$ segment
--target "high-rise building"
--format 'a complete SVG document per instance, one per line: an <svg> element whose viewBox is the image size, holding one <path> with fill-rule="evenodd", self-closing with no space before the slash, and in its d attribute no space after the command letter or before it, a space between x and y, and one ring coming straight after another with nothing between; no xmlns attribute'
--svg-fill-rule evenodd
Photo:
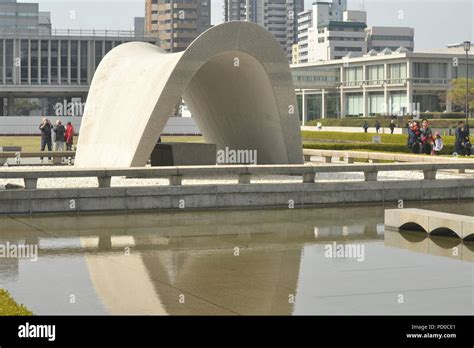
<svg viewBox="0 0 474 348"><path fill-rule="evenodd" d="M224 21L244 20L252 21L265 28L274 35L281 45L285 52L289 61L292 62L292 47L298 40L297 32L298 24L296 15L304 10L304 0L224 0ZM247 9L247 2L248 4L248 12Z"/></svg>
<svg viewBox="0 0 474 348"><path fill-rule="evenodd" d="M347 10L347 0L333 0L331 1L316 1L310 10L298 13L298 49L299 63L304 63L353 57L360 57L373 49L380 52L387 48L394 51L401 47L412 52L414 48L414 29L404 27L372 27L367 29L367 13L363 11Z"/></svg>
<svg viewBox="0 0 474 348"><path fill-rule="evenodd" d="M160 47L169 52L176 52L183 51L199 35L210 27L210 0L146 0L145 19L145 34L156 36L160 39Z"/></svg>
<svg viewBox="0 0 474 348"><path fill-rule="evenodd" d="M8 33L41 34L43 35L51 33L51 27L50 12L39 12L39 3L18 3L17 0L0 0L0 32Z"/></svg>

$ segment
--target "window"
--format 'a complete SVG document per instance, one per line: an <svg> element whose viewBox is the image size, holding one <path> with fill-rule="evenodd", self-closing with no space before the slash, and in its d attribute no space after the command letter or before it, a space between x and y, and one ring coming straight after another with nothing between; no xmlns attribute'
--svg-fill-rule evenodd
<svg viewBox="0 0 474 348"><path fill-rule="evenodd" d="M87 84L88 82L88 41L81 41L80 44L80 83L83 84Z"/></svg>
<svg viewBox="0 0 474 348"><path fill-rule="evenodd" d="M392 83L403 83L407 76L407 67L406 63L400 63L398 64L391 64L389 65L390 77Z"/></svg>
<svg viewBox="0 0 474 348"><path fill-rule="evenodd" d="M386 112L384 102L384 94L382 93L371 93L369 94L368 103L368 108L369 108L368 112L370 116L373 116L378 114L382 114Z"/></svg>
<svg viewBox="0 0 474 348"><path fill-rule="evenodd" d="M3 62L3 40L0 40L0 62ZM3 63L0 63L0 84L3 84ZM2 110L0 110L0 111L4 111Z"/></svg>
<svg viewBox="0 0 474 348"><path fill-rule="evenodd" d="M20 52L20 66L21 84L27 84L29 83L28 76L28 65L29 67L28 61L29 41L27 40L21 40L20 45L21 45Z"/></svg>
<svg viewBox="0 0 474 348"><path fill-rule="evenodd" d="M61 63L61 83L64 84L68 84L69 82L69 76L68 71L69 63L68 61L69 41L63 40L60 42L61 50L61 55L60 59Z"/></svg>
<svg viewBox="0 0 474 348"><path fill-rule="evenodd" d="M359 84L364 80L363 77L363 68L361 67L352 67L354 68L349 68L345 69L345 79L346 85L350 86L354 86Z"/></svg>
<svg viewBox="0 0 474 348"><path fill-rule="evenodd" d="M77 84L78 82L78 41L76 40L72 40L71 42L70 40L71 50L71 58L70 56L71 65L70 70L71 68L71 84Z"/></svg>
<svg viewBox="0 0 474 348"><path fill-rule="evenodd" d="M59 41L56 40L52 40L51 43L51 84L55 84L55 85L59 84L59 76L58 72L59 68L58 69L59 57Z"/></svg>
<svg viewBox="0 0 474 348"><path fill-rule="evenodd" d="M376 65L367 67L369 84L373 84L376 85L382 84L384 79L385 79L384 72L384 65Z"/></svg>
<svg viewBox="0 0 474 348"><path fill-rule="evenodd" d="M31 55L30 55L31 77L31 83L34 84L39 84L39 53L39 41L37 40L31 40L30 45Z"/></svg>
<svg viewBox="0 0 474 348"><path fill-rule="evenodd" d="M6 84L13 84L13 74L14 60L13 47L14 45L13 40L6 40L5 53L5 66Z"/></svg>
<svg viewBox="0 0 474 348"><path fill-rule="evenodd" d="M40 42L41 48L41 70L40 68L41 76L41 83L44 84L48 84L48 59L49 53L48 55L49 47L49 42L46 40L41 40L41 44Z"/></svg>
<svg viewBox="0 0 474 348"><path fill-rule="evenodd" d="M363 95L361 94L347 94L346 97L346 103L347 115L352 116L358 116L363 114Z"/></svg>
<svg viewBox="0 0 474 348"><path fill-rule="evenodd" d="M95 68L97 69L98 66L103 57L102 53L103 47L103 42L101 41L96 41L95 44Z"/></svg>

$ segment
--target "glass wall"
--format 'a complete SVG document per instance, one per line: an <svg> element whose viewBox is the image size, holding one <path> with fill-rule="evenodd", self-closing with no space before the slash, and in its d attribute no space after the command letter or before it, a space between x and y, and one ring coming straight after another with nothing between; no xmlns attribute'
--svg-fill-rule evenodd
<svg viewBox="0 0 474 348"><path fill-rule="evenodd" d="M21 84L27 84L29 83L28 74L28 65L29 67L28 60L29 44L29 40L21 40L20 55L20 66Z"/></svg>
<svg viewBox="0 0 474 348"><path fill-rule="evenodd" d="M384 93L369 93L368 96L368 115L373 116L386 113L386 108L384 104Z"/></svg>
<svg viewBox="0 0 474 348"><path fill-rule="evenodd" d="M78 41L74 40L72 40L71 42L70 40L71 51L70 62L71 66L70 68L71 80L71 84L78 84Z"/></svg>
<svg viewBox="0 0 474 348"><path fill-rule="evenodd" d="M362 116L363 114L363 97L362 93L354 93L350 94L346 94L346 115L349 116Z"/></svg>
<svg viewBox="0 0 474 348"><path fill-rule="evenodd" d="M367 83L370 85L381 85L383 82L385 78L384 73L384 65L375 65L373 66L367 66L367 78L369 82Z"/></svg>
<svg viewBox="0 0 474 348"><path fill-rule="evenodd" d="M413 63L413 69L414 83L447 83L447 63Z"/></svg>
<svg viewBox="0 0 474 348"><path fill-rule="evenodd" d="M354 67L350 68L346 68L344 73L346 85L349 86L354 86L361 85L363 80L364 80L363 75L363 68L361 67Z"/></svg>
<svg viewBox="0 0 474 348"><path fill-rule="evenodd" d="M392 115L399 115L406 114L408 109L407 96L408 95L404 92L391 92L389 98L390 111Z"/></svg>
<svg viewBox="0 0 474 348"><path fill-rule="evenodd" d="M322 110L322 96L320 95L307 95L306 98L306 110L307 120L308 122L315 119L320 119L322 114L321 112Z"/></svg>
<svg viewBox="0 0 474 348"><path fill-rule="evenodd" d="M4 82L7 84L13 84L13 80L14 54L13 50L14 46L13 40L6 40L5 47L5 77L6 81Z"/></svg>
<svg viewBox="0 0 474 348"><path fill-rule="evenodd" d="M97 69L98 66L103 57L103 42L101 41L95 41L95 68Z"/></svg>
<svg viewBox="0 0 474 348"><path fill-rule="evenodd" d="M439 93L435 92L431 92L427 91L429 92L413 94L415 95L413 97L413 101L418 107L418 103L419 105L420 112L424 112L428 111L431 112L436 112L436 111L440 112L445 110L441 107L440 102Z"/></svg>
<svg viewBox="0 0 474 348"><path fill-rule="evenodd" d="M59 62L59 42L56 40L52 40L50 49L51 51L51 58L50 56L51 62L51 84L55 85L59 84L59 75L58 71L59 67L58 68Z"/></svg>
<svg viewBox="0 0 474 348"><path fill-rule="evenodd" d="M61 83L64 84L68 84L68 70L69 64L68 60L69 42L65 40L61 40L63 41L60 41L60 49L61 53L60 57L61 71Z"/></svg>
<svg viewBox="0 0 474 348"><path fill-rule="evenodd" d="M329 118L338 118L340 115L340 95L338 94L328 94L326 97L326 109L327 109L326 113L326 117Z"/></svg>
<svg viewBox="0 0 474 348"><path fill-rule="evenodd" d="M0 84L2 84L4 83L3 78L3 72L4 74L3 67L3 53L4 45L3 40L0 40ZM4 110L0 110L0 114L2 111Z"/></svg>
<svg viewBox="0 0 474 348"><path fill-rule="evenodd" d="M391 83L404 83L406 78L407 78L407 67L406 63L400 63L398 64L390 64L389 67L389 71L390 73L389 78L391 79Z"/></svg>
<svg viewBox="0 0 474 348"><path fill-rule="evenodd" d="M87 84L88 82L88 56L89 52L88 45L88 41L81 41L80 44L80 83L83 84Z"/></svg>
<svg viewBox="0 0 474 348"><path fill-rule="evenodd" d="M40 62L41 68L41 84L48 84L48 67L49 47L49 42L46 40L41 40L41 64Z"/></svg>
<svg viewBox="0 0 474 348"><path fill-rule="evenodd" d="M36 85L39 84L39 71L38 67L39 63L39 41L37 40L31 40L30 46L31 48L30 58L31 78L31 83Z"/></svg>

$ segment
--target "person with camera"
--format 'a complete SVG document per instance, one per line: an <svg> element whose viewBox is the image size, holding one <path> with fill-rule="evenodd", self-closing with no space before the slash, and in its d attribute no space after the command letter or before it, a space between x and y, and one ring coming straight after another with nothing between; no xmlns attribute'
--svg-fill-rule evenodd
<svg viewBox="0 0 474 348"><path fill-rule="evenodd" d="M463 121L459 121L457 129L456 127L455 135L456 139L455 144L456 153L459 155L465 156L469 156L471 155L471 151L472 145L471 146L469 135L470 137L469 131L469 127L465 125Z"/></svg>
<svg viewBox="0 0 474 348"><path fill-rule="evenodd" d="M52 151L52 134L53 126L50 121L46 118L43 118L42 122L39 127L39 128L41 132L41 152L44 152L46 146L48 149L48 151ZM43 162L43 157L40 157L41 162ZM48 159L51 160L51 156L49 156Z"/></svg>

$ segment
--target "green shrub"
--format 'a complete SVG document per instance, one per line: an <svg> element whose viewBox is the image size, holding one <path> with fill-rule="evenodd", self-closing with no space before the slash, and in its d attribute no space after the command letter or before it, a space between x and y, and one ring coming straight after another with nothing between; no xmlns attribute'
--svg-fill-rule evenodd
<svg viewBox="0 0 474 348"><path fill-rule="evenodd" d="M316 126L320 122L322 126L345 127L358 127L362 128L364 121L367 121L372 129L375 125L377 119L383 127L388 127L392 118L385 116L384 117L380 116L381 117L364 117L366 118L358 117L334 118L319 119L310 121L305 125L312 126ZM459 121L465 119L462 114L447 114L439 113L438 117L432 118L426 117L426 113L421 115L421 119L426 118L430 119L430 126L433 128L456 128ZM394 119L398 127L405 127L409 120L413 120L413 117L400 117ZM433 117L436 114L432 114Z"/></svg>
<svg viewBox="0 0 474 348"><path fill-rule="evenodd" d="M332 141L335 143L342 141L369 143L372 143L372 138L375 134L366 133L362 132L360 133L338 132L312 131L302 131L301 134L303 139L309 140L317 142L322 142L320 140ZM392 144L401 145L406 147L407 141L407 135L403 134L378 134L381 138L382 144ZM455 136L443 136L443 142L445 146L450 145L454 145L455 140Z"/></svg>
<svg viewBox="0 0 474 348"><path fill-rule="evenodd" d="M405 145L397 144L375 144L353 143L323 143L313 142L303 144L303 148L309 149L332 150L350 151L352 150L382 152L405 153L412 153L411 149ZM441 154L446 155L451 155L454 151L454 145L445 145Z"/></svg>
<svg viewBox="0 0 474 348"><path fill-rule="evenodd" d="M13 300L8 292L0 288L0 316L30 316L34 314L27 309L24 305L18 304Z"/></svg>

